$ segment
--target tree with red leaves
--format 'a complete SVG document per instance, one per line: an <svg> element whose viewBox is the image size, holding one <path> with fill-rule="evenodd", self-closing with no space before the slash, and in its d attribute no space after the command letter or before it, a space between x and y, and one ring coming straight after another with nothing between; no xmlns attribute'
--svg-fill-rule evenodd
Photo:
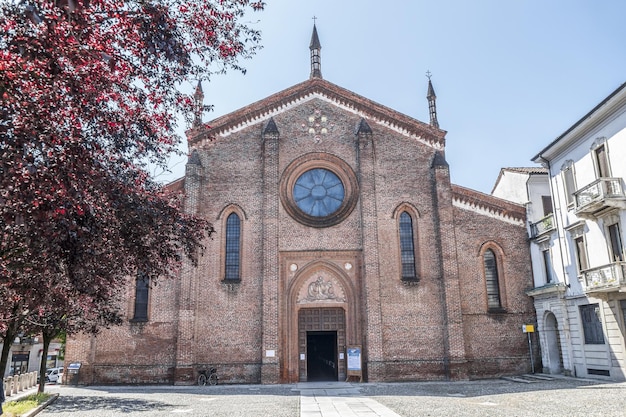
<svg viewBox="0 0 626 417"><path fill-rule="evenodd" d="M199 109L191 96L181 93L180 86L231 69L244 71L238 60L252 56L260 46L260 33L240 21L247 12L263 9L264 3L245 0L15 0L0 3L0 260L0 336L8 347L19 331L38 333L45 329L76 331L96 331L99 326L119 322L119 312L111 308L127 279L141 272L151 278L171 276L186 254L193 264L212 225L183 212L180 197L157 183L147 172L152 164L167 170L168 157L183 140L176 133L176 114L184 114L189 122ZM0 373L6 369L8 349L2 351Z"/></svg>

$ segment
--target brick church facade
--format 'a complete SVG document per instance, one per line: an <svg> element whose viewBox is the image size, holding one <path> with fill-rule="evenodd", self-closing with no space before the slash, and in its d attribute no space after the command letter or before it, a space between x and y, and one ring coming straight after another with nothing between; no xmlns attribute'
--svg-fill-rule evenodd
<svg viewBox="0 0 626 417"><path fill-rule="evenodd" d="M213 222L215 230L197 267L183 266L178 277L149 288L140 281L131 280L121 304L129 317L124 325L105 330L96 336L78 335L67 340L66 362L81 362L80 383L194 383L200 369L215 365L223 383L283 383L318 380L344 380L352 376L370 381L433 380L482 378L530 371L529 347L523 324L536 322L532 301L524 292L533 285L523 206L452 184L445 156L445 132L438 127L434 89L428 80L429 123L424 123L333 84L322 77L318 35L314 27L311 45L311 75L308 80L210 122L208 128L198 121L188 133L190 153L185 176L169 186L184 193L186 210ZM200 87L195 96L202 101Z"/></svg>

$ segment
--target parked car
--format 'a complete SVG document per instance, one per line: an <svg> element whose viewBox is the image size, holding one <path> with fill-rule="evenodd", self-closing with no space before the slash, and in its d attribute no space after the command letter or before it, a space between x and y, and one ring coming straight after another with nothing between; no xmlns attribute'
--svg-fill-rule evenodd
<svg viewBox="0 0 626 417"><path fill-rule="evenodd" d="M50 382L59 383L59 385L62 381L63 372L63 368L50 368L46 370L45 377L46 382Z"/></svg>

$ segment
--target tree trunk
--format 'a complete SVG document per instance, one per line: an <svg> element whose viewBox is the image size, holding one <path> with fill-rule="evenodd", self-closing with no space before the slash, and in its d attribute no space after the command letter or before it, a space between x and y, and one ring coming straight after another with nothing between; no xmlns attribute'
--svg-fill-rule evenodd
<svg viewBox="0 0 626 417"><path fill-rule="evenodd" d="M15 336L14 326L10 323L4 335L3 340L3 344L2 351L0 359L0 381L3 379L6 371L6 366L8 362L8 358L10 350L16 335Z"/></svg>
<svg viewBox="0 0 626 417"><path fill-rule="evenodd" d="M39 393L43 393L45 388L45 374L46 370L47 362L48 349L53 337L53 335L49 332L44 329L42 333L43 339L43 345L40 366L39 372L40 376L40 379L38 391Z"/></svg>

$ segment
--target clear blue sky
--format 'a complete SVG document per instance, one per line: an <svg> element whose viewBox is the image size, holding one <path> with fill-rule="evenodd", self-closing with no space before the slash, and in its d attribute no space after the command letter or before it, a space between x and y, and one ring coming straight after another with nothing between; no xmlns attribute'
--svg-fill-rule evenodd
<svg viewBox="0 0 626 417"><path fill-rule="evenodd" d="M446 152L453 183L487 193L491 191L501 167L532 166L531 158L601 101L626 80L626 0L439 0L392 0L383 2L370 0L266 0L266 10L249 15L250 24L262 31L264 48L252 59L243 61L247 74L233 73L204 82L205 104L214 104L214 112L205 114L204 120L209 121L308 79L310 71L309 47L314 15L322 48L322 74L325 79L386 106L428 123L426 71L430 69L436 94L439 126L447 131ZM184 175L184 162L173 159L170 180Z"/></svg>

